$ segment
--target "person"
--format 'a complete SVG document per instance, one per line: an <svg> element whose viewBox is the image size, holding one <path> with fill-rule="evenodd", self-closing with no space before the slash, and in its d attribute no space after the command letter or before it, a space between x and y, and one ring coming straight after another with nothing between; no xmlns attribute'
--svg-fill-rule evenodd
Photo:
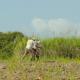
<svg viewBox="0 0 80 80"><path fill-rule="evenodd" d="M25 50L24 56L29 53L31 53L33 46L34 42L32 38L29 38L27 42L27 44Z"/></svg>
<svg viewBox="0 0 80 80"><path fill-rule="evenodd" d="M39 51L39 47L40 49L39 43L40 45L40 41L36 40L34 40L33 45L32 52L33 50L32 55L32 60L34 60L36 56L37 60L39 59L39 54L40 56Z"/></svg>
<svg viewBox="0 0 80 80"><path fill-rule="evenodd" d="M26 54L31 53L32 57L31 60L34 60L36 56L37 59L39 59L39 54L38 50L40 41L37 41L37 40L33 38L34 39L30 38L29 38L27 42L27 43L24 55L23 58Z"/></svg>
<svg viewBox="0 0 80 80"><path fill-rule="evenodd" d="M27 42L26 49L31 50L33 48L34 44L34 40L33 39L29 39Z"/></svg>

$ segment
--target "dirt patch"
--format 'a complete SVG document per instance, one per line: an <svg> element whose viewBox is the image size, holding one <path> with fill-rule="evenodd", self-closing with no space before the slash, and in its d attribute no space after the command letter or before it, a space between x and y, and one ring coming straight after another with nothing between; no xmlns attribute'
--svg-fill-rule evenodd
<svg viewBox="0 0 80 80"><path fill-rule="evenodd" d="M19 64L15 64L17 65L16 67L12 69L12 72L9 68L9 66L5 65L7 64L1 63L0 64L0 80L80 80L80 64L75 62L64 63L56 61L45 61L47 62L43 61L45 62L22 62ZM13 65L12 67L14 67Z"/></svg>

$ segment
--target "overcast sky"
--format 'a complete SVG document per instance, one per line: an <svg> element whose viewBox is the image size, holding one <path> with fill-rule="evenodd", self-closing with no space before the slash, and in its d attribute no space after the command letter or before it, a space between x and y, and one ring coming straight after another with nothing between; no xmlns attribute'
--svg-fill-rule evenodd
<svg viewBox="0 0 80 80"><path fill-rule="evenodd" d="M39 36L47 37L60 36L80 36L80 8L79 10L80 6L80 0L0 0L0 32L14 31L18 31L22 32L27 35L30 35L35 34Z"/></svg>

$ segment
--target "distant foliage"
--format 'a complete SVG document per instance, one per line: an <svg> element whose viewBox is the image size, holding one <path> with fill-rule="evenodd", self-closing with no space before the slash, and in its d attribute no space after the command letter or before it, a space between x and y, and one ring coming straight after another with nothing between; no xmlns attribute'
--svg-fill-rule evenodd
<svg viewBox="0 0 80 80"><path fill-rule="evenodd" d="M78 38L56 38L52 39L49 39L43 40L43 47L44 45L43 49L44 55L47 54L45 55L51 56L55 56L56 58L56 56L60 57L60 56L72 58L77 58L75 57L79 58L80 56L80 39Z"/></svg>
<svg viewBox="0 0 80 80"><path fill-rule="evenodd" d="M19 46L20 42L23 43L21 42L24 38L25 39L27 38L25 37L24 36L22 33L18 32L12 32L4 33L0 32L0 57L3 58L8 58L12 56L14 54L16 54L14 53L19 50L14 49L17 48L17 45L20 49L20 44ZM22 44L21 48L23 46ZM15 50L16 50L16 51L15 52Z"/></svg>
<svg viewBox="0 0 80 80"><path fill-rule="evenodd" d="M49 57L49 56L58 57L56 56L60 57L60 56L64 57L75 58L79 58L80 56L80 38L54 38L50 39L47 39L41 40L42 48L41 53L42 57L44 55L45 57L45 55ZM20 32L12 32L4 33L0 32L0 58L9 58L14 55L17 55L18 57L18 55L23 53L25 49L26 43L26 42L28 38L25 36Z"/></svg>

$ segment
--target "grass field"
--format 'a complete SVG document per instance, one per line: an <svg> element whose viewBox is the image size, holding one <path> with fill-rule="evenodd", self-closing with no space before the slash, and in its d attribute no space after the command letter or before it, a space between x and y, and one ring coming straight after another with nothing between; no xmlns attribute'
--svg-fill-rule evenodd
<svg viewBox="0 0 80 80"><path fill-rule="evenodd" d="M41 52L40 58L39 61L30 61L31 56L29 55L28 55L23 59L22 60L21 54L24 50L26 45L27 37L23 35L23 34L19 32L3 33L1 31L0 36L0 80L80 80L80 38L57 38L45 39L41 40L42 47Z"/></svg>
<svg viewBox="0 0 80 80"><path fill-rule="evenodd" d="M22 61L20 57L13 57L12 59L4 60L0 60L0 80L80 80L80 60L78 59L61 58L57 57L59 58L53 58L41 57L39 61L30 61L30 57L27 57L23 60Z"/></svg>

